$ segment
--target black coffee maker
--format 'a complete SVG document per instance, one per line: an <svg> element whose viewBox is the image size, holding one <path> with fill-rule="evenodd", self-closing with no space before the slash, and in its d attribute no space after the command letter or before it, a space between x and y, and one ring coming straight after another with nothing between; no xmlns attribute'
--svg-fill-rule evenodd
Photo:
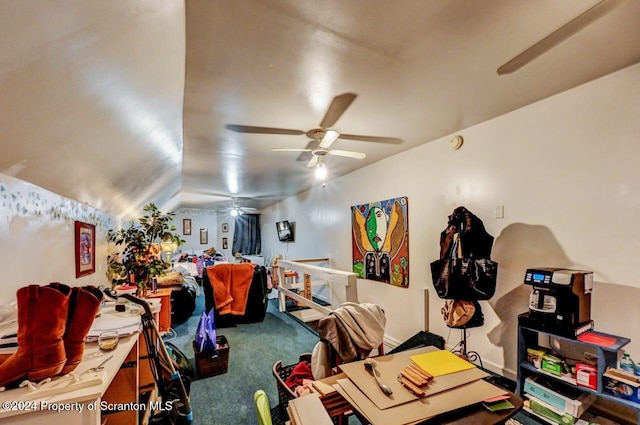
<svg viewBox="0 0 640 425"><path fill-rule="evenodd" d="M593 272L588 271L541 267L528 269L523 283L534 286L529 301L529 318L545 327L556 327L568 329L574 328L590 321L591 294L593 287Z"/></svg>

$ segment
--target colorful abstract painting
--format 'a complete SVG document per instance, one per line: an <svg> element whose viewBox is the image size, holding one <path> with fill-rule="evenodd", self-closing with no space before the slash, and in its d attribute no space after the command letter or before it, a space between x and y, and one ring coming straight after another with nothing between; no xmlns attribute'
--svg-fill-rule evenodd
<svg viewBox="0 0 640 425"><path fill-rule="evenodd" d="M352 270L362 278L384 282L401 287L408 287L409 283L408 226L408 197L400 197L392 199L364 204L351 207L352 225L352 251L353 255Z"/></svg>

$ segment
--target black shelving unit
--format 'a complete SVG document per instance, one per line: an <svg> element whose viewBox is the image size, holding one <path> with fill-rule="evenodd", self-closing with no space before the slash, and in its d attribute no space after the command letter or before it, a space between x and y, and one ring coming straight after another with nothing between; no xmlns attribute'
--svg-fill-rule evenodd
<svg viewBox="0 0 640 425"><path fill-rule="evenodd" d="M615 341L612 345L605 346L594 343L582 341L575 338L556 334L546 329L542 330L535 327L518 324L518 362L516 392L519 396L523 397L524 380L529 376L542 375L549 378L577 388L585 392L595 394L601 398L610 400L629 407L636 411L638 425L640 425L640 404L629 401L603 392L603 375L608 367L616 367L618 358L618 352L631 341L628 338L592 331L593 334ZM565 344L574 344L582 350L597 354L597 389L595 390L577 385L574 379L552 374L537 368L527 361L527 348L540 348L540 334L550 336Z"/></svg>

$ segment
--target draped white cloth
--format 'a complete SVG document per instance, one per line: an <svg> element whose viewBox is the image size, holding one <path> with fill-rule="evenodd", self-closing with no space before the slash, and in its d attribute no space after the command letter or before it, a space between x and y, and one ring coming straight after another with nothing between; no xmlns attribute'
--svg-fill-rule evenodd
<svg viewBox="0 0 640 425"><path fill-rule="evenodd" d="M331 375L331 353L330 344L344 361L353 361L356 356L356 348L371 350L380 346L383 342L386 320L384 312L380 306L370 303L361 303L345 302L329 314L327 318L321 320L319 324L319 330L321 341L316 344L312 353L312 372L315 380Z"/></svg>

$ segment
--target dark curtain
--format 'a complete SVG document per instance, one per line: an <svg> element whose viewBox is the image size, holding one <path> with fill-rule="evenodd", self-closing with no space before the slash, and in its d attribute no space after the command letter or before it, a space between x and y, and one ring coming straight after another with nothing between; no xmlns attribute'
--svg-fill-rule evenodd
<svg viewBox="0 0 640 425"><path fill-rule="evenodd" d="M242 255L259 255L261 252L261 240L260 219L260 215L254 214L244 214L236 216L235 220L235 229L232 250L233 255L239 251Z"/></svg>

